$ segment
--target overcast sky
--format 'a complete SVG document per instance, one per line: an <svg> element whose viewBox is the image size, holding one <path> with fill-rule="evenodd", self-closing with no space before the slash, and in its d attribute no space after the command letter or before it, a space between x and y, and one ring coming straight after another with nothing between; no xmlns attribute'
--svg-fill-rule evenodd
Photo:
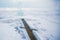
<svg viewBox="0 0 60 40"><path fill-rule="evenodd" d="M50 8L52 4L53 4L51 0L0 0L0 7L8 7L12 6L13 7L17 7L15 6L20 7L20 6L23 7L47 7L48 4L48 8L50 5Z"/></svg>
<svg viewBox="0 0 60 40"><path fill-rule="evenodd" d="M59 8L55 6L57 6L60 4L56 5L58 4L53 2L55 1L53 0L0 0L0 7L14 7L21 8L19 7L26 8L43 8L47 9L45 8L50 9L58 8L59 10ZM59 0L54 0L56 1L60 2L59 1Z"/></svg>

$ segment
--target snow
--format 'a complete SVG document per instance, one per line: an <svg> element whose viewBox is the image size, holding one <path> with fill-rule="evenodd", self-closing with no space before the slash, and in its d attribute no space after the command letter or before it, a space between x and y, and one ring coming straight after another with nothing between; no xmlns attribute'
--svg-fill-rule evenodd
<svg viewBox="0 0 60 40"><path fill-rule="evenodd" d="M25 20L28 24L30 28L30 29L34 29L36 30L32 30L34 35L35 35L35 38L36 36L38 40L41 40L39 39L44 40L60 40L58 39L57 39L59 34L58 35L59 31L59 25L60 23L58 18L60 17L55 14L51 15L49 13L48 17L46 13L45 15L38 16L34 15L36 16L32 15L34 16L32 17L29 19L30 18L25 18Z"/></svg>
<svg viewBox="0 0 60 40"><path fill-rule="evenodd" d="M0 19L0 40L30 40L30 39L26 31L27 30L19 27L24 27L24 26L21 20L19 19L10 19L6 18L4 19ZM17 27L18 29L19 30L16 29Z"/></svg>
<svg viewBox="0 0 60 40"><path fill-rule="evenodd" d="M59 40L60 38L60 1L58 0L11 0L13 1L9 0L1 0L0 3L0 40L30 40L30 39L26 31L26 29L24 29L24 26L21 20L21 18L24 18L28 25L29 25L29 29L30 28L37 39L38 40Z"/></svg>

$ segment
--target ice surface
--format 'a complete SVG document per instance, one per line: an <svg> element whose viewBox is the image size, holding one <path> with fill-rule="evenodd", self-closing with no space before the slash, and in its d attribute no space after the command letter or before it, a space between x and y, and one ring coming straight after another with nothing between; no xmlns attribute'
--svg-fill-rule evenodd
<svg viewBox="0 0 60 40"><path fill-rule="evenodd" d="M58 34L59 32L58 32L59 29L58 29L60 27L58 26L60 24L60 22L57 21L58 19L53 19L56 18L57 15L54 14L54 16L52 15L48 17L46 15L44 16L44 15L37 17L35 16L36 19L29 19L29 18L27 18L25 19L31 29L36 29L36 30L33 30L33 33L37 37L38 40L42 39L41 40L59 40L59 39L57 39L59 34ZM51 16L53 16L52 18ZM49 18L51 18L50 20ZM54 20L56 20L54 21ZM37 30L37 31L36 31Z"/></svg>
<svg viewBox="0 0 60 40"><path fill-rule="evenodd" d="M25 29L24 30L24 26L21 20L20 19L20 18L24 18L28 25L29 25L29 29L30 28L37 39L38 40L59 40L60 38L60 0L0 0L0 40L29 40L29 37Z"/></svg>
<svg viewBox="0 0 60 40"><path fill-rule="evenodd" d="M23 23L22 23L21 19L12 19L7 18L3 19L0 19L0 40L30 40L30 39L25 29L24 28L20 28L20 27L24 27Z"/></svg>

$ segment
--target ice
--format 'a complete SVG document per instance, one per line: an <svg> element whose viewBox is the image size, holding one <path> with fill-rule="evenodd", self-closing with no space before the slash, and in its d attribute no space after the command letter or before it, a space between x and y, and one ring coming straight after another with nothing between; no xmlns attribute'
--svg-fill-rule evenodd
<svg viewBox="0 0 60 40"><path fill-rule="evenodd" d="M22 19L15 19L17 18L13 19L5 18L4 19L0 19L0 40L30 40L30 39L25 29L24 30L24 26L21 20Z"/></svg>
<svg viewBox="0 0 60 40"><path fill-rule="evenodd" d="M0 37L3 37L0 39L5 40L17 40L21 39L20 35L17 34L14 30L14 28L4 23L0 23Z"/></svg>
<svg viewBox="0 0 60 40"><path fill-rule="evenodd" d="M33 30L33 33L37 39L38 40L56 40L54 38L50 33L46 32L41 33L41 32Z"/></svg>
<svg viewBox="0 0 60 40"><path fill-rule="evenodd" d="M24 40L28 40L29 39L30 40L27 34L25 29L23 29L15 27L16 30L14 30L18 32L18 34L20 34L22 39Z"/></svg>
<svg viewBox="0 0 60 40"><path fill-rule="evenodd" d="M40 40L59 40L57 39L58 37L58 23L59 25L58 21L56 24L57 19L55 22L52 21L56 19L51 20L47 20L50 18L46 19L46 17L42 18L41 16L40 19L35 18L37 19L27 19L29 18L25 19L31 29L35 29L37 30L32 30L34 35L35 35L35 36L38 40L42 39ZM56 15L55 14L55 16L56 16ZM40 38L39 39L39 37L40 37Z"/></svg>
<svg viewBox="0 0 60 40"><path fill-rule="evenodd" d="M29 27L30 28L37 39L38 40L60 40L60 0L0 0L0 40L30 40L30 39L24 25L23 26L23 21L22 23L21 18L23 18L27 23Z"/></svg>
<svg viewBox="0 0 60 40"><path fill-rule="evenodd" d="M29 21L25 19L26 23L27 22L30 27L30 29L36 29L36 26L35 28L31 21ZM29 22L30 23L28 23L28 22Z"/></svg>

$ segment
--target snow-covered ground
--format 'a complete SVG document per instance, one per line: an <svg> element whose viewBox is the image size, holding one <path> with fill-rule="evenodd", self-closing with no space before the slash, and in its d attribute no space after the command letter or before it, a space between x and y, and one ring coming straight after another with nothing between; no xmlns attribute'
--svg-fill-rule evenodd
<svg viewBox="0 0 60 40"><path fill-rule="evenodd" d="M20 27L25 27L24 26L21 20L19 19L24 18L26 22L27 22L30 27L30 28L35 36L38 40L60 40L60 0L0 0L0 40L29 40L29 37L25 29L23 28L23 29Z"/></svg>
<svg viewBox="0 0 60 40"><path fill-rule="evenodd" d="M36 29L34 30L33 31L33 32L37 38L37 34L39 36L41 40L49 40L47 39L52 40L59 40L57 39L59 34L58 35L59 27L58 25L60 24L55 22L52 20L48 20L44 18L46 17L42 18L40 16L40 19L25 19L28 24L29 25L31 29ZM37 39L39 39L38 37Z"/></svg>
<svg viewBox="0 0 60 40"><path fill-rule="evenodd" d="M32 31L37 38L38 40L42 39L41 40L60 40L60 34L59 33L60 33L59 29L60 30L60 21L59 20L60 20L60 9L58 9L58 7L55 8L54 9L45 9L44 8L42 9L41 8L39 9L39 8L27 8L27 9L23 9L24 12L24 19L25 19L25 21L28 23L29 26L30 26L30 29L34 30ZM57 8L57 9L56 9Z"/></svg>
<svg viewBox="0 0 60 40"><path fill-rule="evenodd" d="M3 11L0 11L0 40L25 40L29 40L29 37L27 33L25 29L18 28L22 26L23 27L24 27L21 20L19 19L24 18L30 27L31 30L32 28L32 31L36 38L39 40L41 39L42 40L59 40L58 38L59 36L60 38L59 33L60 28L59 30L60 24L60 20L59 22L60 18L59 19L60 15L60 11L54 10L45 10L47 9L41 10L37 8L22 8L22 12L24 13L22 17L21 16L17 16L18 14L18 12L16 11L5 11L7 10ZM27 37L24 36L26 36L27 34ZM27 39L25 39L25 38L26 38Z"/></svg>
<svg viewBox="0 0 60 40"><path fill-rule="evenodd" d="M12 18L8 19L10 18L2 18L4 19L0 19L0 40L30 40L30 39L27 33L26 29L20 27L24 27L23 23L22 23L21 19L16 19L18 18L13 19L15 18L11 19Z"/></svg>

